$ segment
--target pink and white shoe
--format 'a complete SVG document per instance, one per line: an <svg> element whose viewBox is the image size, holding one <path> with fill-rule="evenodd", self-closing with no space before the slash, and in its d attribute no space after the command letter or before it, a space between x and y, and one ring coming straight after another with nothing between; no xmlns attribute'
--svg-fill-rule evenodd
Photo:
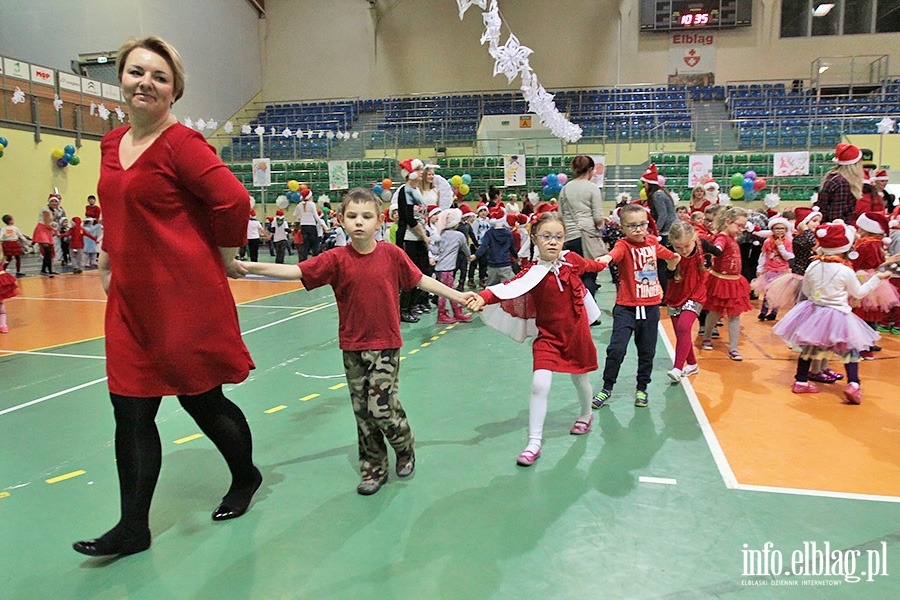
<svg viewBox="0 0 900 600"><path fill-rule="evenodd" d="M537 452L533 452L529 450L523 451L517 458L517 465L527 467L533 465L536 460L541 456L541 452L540 448Z"/></svg>
<svg viewBox="0 0 900 600"><path fill-rule="evenodd" d="M593 415L592 413L587 421L580 419L575 421L574 425L570 430L571 435L583 435L589 432L592 425L593 419Z"/></svg>
<svg viewBox="0 0 900 600"><path fill-rule="evenodd" d="M859 385L855 383L849 383L843 391L844 396L848 403L855 405L861 404L862 395L861 390Z"/></svg>
<svg viewBox="0 0 900 600"><path fill-rule="evenodd" d="M815 393L820 392L820 388L808 382L801 382L795 381L791 388L791 392L796 394Z"/></svg>
<svg viewBox="0 0 900 600"><path fill-rule="evenodd" d="M4 334L9 332L8 326L3 325L5 326L0 326L0 333Z"/></svg>

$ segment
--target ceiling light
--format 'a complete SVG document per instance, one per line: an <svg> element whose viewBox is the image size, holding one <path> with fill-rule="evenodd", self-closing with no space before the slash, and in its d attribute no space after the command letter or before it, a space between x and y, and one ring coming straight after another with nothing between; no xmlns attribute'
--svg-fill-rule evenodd
<svg viewBox="0 0 900 600"><path fill-rule="evenodd" d="M819 67L818 72L820 74L825 73L823 72L827 71L830 67L826 65L824 66Z"/></svg>
<svg viewBox="0 0 900 600"><path fill-rule="evenodd" d="M821 17L826 15L834 8L835 4L833 3L824 3L819 5L815 8L813 12L813 16L817 17Z"/></svg>

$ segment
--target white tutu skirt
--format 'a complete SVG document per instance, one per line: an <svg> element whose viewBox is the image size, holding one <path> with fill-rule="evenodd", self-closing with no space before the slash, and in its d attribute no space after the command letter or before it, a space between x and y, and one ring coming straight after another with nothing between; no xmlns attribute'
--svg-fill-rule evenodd
<svg viewBox="0 0 900 600"><path fill-rule="evenodd" d="M793 307L805 298L802 292L803 276L791 272L787 272L780 275L767 286L765 298L768 304L770 309L787 310Z"/></svg>
<svg viewBox="0 0 900 600"><path fill-rule="evenodd" d="M783 339L792 347L807 348L817 348L840 355L846 355L869 348L880 338L879 334L853 313L844 313L831 307L817 305L808 300L804 300L789 311L773 329L774 333Z"/></svg>
<svg viewBox="0 0 900 600"><path fill-rule="evenodd" d="M867 295L857 301L856 305L860 308L867 312L882 313L890 311L893 307L900 306L900 296L896 287L892 285L885 285L886 282L879 285ZM857 276L860 282L864 284L875 275L875 270L865 270L863 271L857 271Z"/></svg>
<svg viewBox="0 0 900 600"><path fill-rule="evenodd" d="M766 298L769 287L775 280L789 271L764 271L751 282L750 286L759 298Z"/></svg>

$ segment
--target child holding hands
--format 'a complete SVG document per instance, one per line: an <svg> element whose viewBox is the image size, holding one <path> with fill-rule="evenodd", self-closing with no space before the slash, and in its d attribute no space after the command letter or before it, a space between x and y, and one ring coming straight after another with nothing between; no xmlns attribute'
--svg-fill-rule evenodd
<svg viewBox="0 0 900 600"><path fill-rule="evenodd" d="M5 271L6 258L1 247L0 249L0 334L8 333L7 318L7 313L3 301L19 294L17 278Z"/></svg>
<svg viewBox="0 0 900 600"><path fill-rule="evenodd" d="M318 255L295 266L266 263L244 263L248 273L280 279L302 280L306 289L311 290L326 284L333 287L338 306L339 322L339 339L346 376L357 421L359 461L362 480L357 489L358 494L369 495L378 491L388 478L388 456L385 437L397 453L396 472L400 478L411 476L415 466L414 437L398 395L400 348L403 342L400 333L399 290L421 289L465 305L475 293L461 293L429 277L425 277L402 249L395 245L375 240L375 234L382 225L381 202L369 189L355 188L347 193L340 208L340 221L350 239L350 244Z"/></svg>

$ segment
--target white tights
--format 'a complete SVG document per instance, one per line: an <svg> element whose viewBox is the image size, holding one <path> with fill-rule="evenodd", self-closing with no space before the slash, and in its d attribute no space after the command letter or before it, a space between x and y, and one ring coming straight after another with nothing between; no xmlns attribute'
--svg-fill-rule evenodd
<svg viewBox="0 0 900 600"><path fill-rule="evenodd" d="M536 453L541 447L543 427L547 411L548 397L552 381L552 372L544 369L534 370L530 402L529 425L529 441L526 449ZM590 417L592 412L591 406L592 390L589 380L588 374L572 374L571 378L577 392L580 406L580 413L579 420L587 421Z"/></svg>

